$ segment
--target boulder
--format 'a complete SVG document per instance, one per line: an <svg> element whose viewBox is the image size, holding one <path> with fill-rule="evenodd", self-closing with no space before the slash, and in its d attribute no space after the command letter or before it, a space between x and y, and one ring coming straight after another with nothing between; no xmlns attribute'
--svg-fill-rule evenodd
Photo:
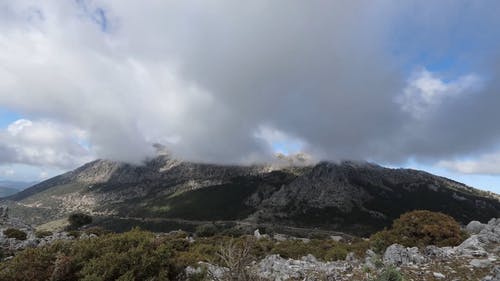
<svg viewBox="0 0 500 281"><path fill-rule="evenodd" d="M485 243L481 241L480 236L478 235L473 235L467 239L455 249L457 254L465 256L479 257L483 257L488 255L488 254L484 248L485 247Z"/></svg>
<svg viewBox="0 0 500 281"><path fill-rule="evenodd" d="M496 219L494 218L489 221L487 225L480 231L478 235L480 240L485 243L500 243L500 219Z"/></svg>
<svg viewBox="0 0 500 281"><path fill-rule="evenodd" d="M444 274L437 272L433 272L433 276L438 279L442 279L446 277Z"/></svg>
<svg viewBox="0 0 500 281"><path fill-rule="evenodd" d="M271 255L258 262L253 268L253 272L255 272L258 277L268 280L284 281L285 280L309 280L311 273L320 274L327 277L327 280L337 280L338 276L342 276L350 267L349 263L343 262L319 262L314 256L310 255L303 257L299 260L289 259L284 259L277 255Z"/></svg>
<svg viewBox="0 0 500 281"><path fill-rule="evenodd" d="M489 259L472 259L469 263L472 267L479 268L485 268L490 266L494 261Z"/></svg>
<svg viewBox="0 0 500 281"><path fill-rule="evenodd" d="M425 263L426 259L419 251L417 247L408 248L398 244L393 244L387 248L384 254L383 259L384 264L389 265L397 266L415 264L420 264Z"/></svg>
<svg viewBox="0 0 500 281"><path fill-rule="evenodd" d="M447 259L454 255L455 254L455 250L451 247L439 247L431 245L424 248L423 251L424 256L430 259L437 259L442 260Z"/></svg>
<svg viewBox="0 0 500 281"><path fill-rule="evenodd" d="M480 223L482 222L476 221L471 221L466 227L466 231L470 234L477 234L481 232L486 226L487 225Z"/></svg>

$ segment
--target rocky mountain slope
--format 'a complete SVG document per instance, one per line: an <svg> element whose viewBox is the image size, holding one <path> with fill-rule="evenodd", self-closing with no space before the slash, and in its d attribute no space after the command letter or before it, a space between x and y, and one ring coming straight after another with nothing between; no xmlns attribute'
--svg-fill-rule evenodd
<svg viewBox="0 0 500 281"><path fill-rule="evenodd" d="M416 209L425 209L447 213L463 223L473 220L487 221L500 215L500 203L496 196L426 172L406 169L390 169L367 163L346 162L338 163L321 162L313 166L280 168L269 166L229 166L184 162L172 159L167 156L159 156L139 166L102 160L91 162L73 171L47 180L10 197L2 203L9 206L13 215L32 223L39 224L64 217L71 212L82 211L98 216L97 222L110 225L119 230L125 225L139 224L145 228L159 228L164 231L182 224L198 224L215 221L236 222L241 225L251 225L284 226L302 228L316 228L364 234L383 228L404 212Z"/></svg>

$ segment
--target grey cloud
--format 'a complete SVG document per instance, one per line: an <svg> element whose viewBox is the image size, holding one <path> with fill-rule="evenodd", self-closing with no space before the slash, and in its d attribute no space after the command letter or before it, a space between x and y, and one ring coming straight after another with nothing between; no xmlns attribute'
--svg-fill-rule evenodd
<svg viewBox="0 0 500 281"><path fill-rule="evenodd" d="M153 153L151 143L162 142L180 157L213 162L241 162L249 159L265 161L270 159L272 150L269 144L254 136L261 126L267 126L302 140L305 151L323 159L364 159L397 163L412 157L420 159L443 159L493 149L500 140L500 130L494 121L500 119L497 82L486 77L484 86L479 92L444 98L436 110L419 120L403 110L395 99L404 92L410 72L450 52L464 68L464 73L448 72L454 78L470 74L496 77L499 70L482 63L498 55L490 52L499 42L498 34L490 25L499 23L493 7L456 1L433 3L389 1L344 2L264 1L237 2L175 1L148 2L98 1L87 2L85 7L90 11L101 9L105 12L108 30L91 20L82 18L77 5L51 2L37 8L44 14L43 19L34 24L16 16L32 6L17 1L11 8L1 10L9 24L0 26L0 50L0 104L38 117L48 117L70 123L87 132L97 156L136 162ZM477 26L490 31L493 38L476 35ZM454 46L469 41L470 45Z"/></svg>

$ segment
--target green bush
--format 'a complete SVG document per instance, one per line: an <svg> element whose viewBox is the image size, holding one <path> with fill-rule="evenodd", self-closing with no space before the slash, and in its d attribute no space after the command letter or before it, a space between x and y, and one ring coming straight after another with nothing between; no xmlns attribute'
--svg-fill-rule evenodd
<svg viewBox="0 0 500 281"><path fill-rule="evenodd" d="M380 275L374 280L376 281L404 281L404 279L402 275L398 270L393 267L389 267L385 269L384 269Z"/></svg>
<svg viewBox="0 0 500 281"><path fill-rule="evenodd" d="M449 216L442 213L420 210L404 213L399 218L394 221L391 229L381 231L372 235L370 239L373 249L379 252L384 251L387 246L396 243L409 247L423 247L428 245L445 246L454 246L458 245L466 239L466 235L461 230L459 223Z"/></svg>
<svg viewBox="0 0 500 281"><path fill-rule="evenodd" d="M18 240L25 240L27 239L27 235L26 232L23 231L15 228L9 228L5 230L4 229L3 233L6 237L10 238L14 238Z"/></svg>
<svg viewBox="0 0 500 281"><path fill-rule="evenodd" d="M310 254L321 260L328 261L344 260L349 252L356 252L354 253L362 252L364 253L368 248L368 244L363 245L357 242L356 243L348 244L334 241L329 239L325 240L314 239L307 242L299 240L288 240L276 243L271 249L271 253L279 255L284 258L289 258L298 259L309 254Z"/></svg>
<svg viewBox="0 0 500 281"><path fill-rule="evenodd" d="M79 238L81 234L79 231L74 230L70 230L69 232L68 230L68 235L73 237L75 238Z"/></svg>
<svg viewBox="0 0 500 281"><path fill-rule="evenodd" d="M38 238L44 238L48 236L51 236L53 233L50 231L44 230L40 230L35 232L35 236Z"/></svg>
<svg viewBox="0 0 500 281"><path fill-rule="evenodd" d="M199 237L207 237L216 235L218 232L218 228L213 224L204 224L202 225L198 225L200 226L196 227L195 234Z"/></svg>
<svg viewBox="0 0 500 281"><path fill-rule="evenodd" d="M93 234L99 236L109 234L113 232L104 228L95 226L96 227L90 227L83 230L86 234Z"/></svg>
<svg viewBox="0 0 500 281"><path fill-rule="evenodd" d="M379 253L383 253L387 247L397 242L398 240L396 236L393 232L387 230L383 230L374 234L370 237L370 243L371 247L375 252Z"/></svg>
<svg viewBox="0 0 500 281"><path fill-rule="evenodd" d="M77 229L85 225L92 223L92 217L86 214L82 213L75 213L73 214L72 214L68 217L69 227L72 230Z"/></svg>
<svg viewBox="0 0 500 281"><path fill-rule="evenodd" d="M100 281L123 280L171 280L182 271L174 266L176 251L170 247L175 243L160 243L155 234L138 230L133 230L123 234L106 235L94 239L86 240L60 241L44 247L29 249L19 252L13 259L0 263L0 280L20 281L25 280L39 281L46 280L96 280Z"/></svg>

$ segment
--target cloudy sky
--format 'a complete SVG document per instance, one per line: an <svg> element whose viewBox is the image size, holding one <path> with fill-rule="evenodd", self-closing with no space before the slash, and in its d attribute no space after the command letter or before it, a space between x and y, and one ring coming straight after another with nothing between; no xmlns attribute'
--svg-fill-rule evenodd
<svg viewBox="0 0 500 281"><path fill-rule="evenodd" d="M481 188L500 192L500 32L499 1L304 1L284 0L262 1L119 1L61 0L33 1L0 1L0 179L21 180L39 180L76 167L95 158L106 158L137 163L154 154L153 143L163 144L177 157L190 160L224 163L251 163L272 161L276 152L287 154L304 153L316 160L367 160L394 167L409 167L427 170Z"/></svg>

